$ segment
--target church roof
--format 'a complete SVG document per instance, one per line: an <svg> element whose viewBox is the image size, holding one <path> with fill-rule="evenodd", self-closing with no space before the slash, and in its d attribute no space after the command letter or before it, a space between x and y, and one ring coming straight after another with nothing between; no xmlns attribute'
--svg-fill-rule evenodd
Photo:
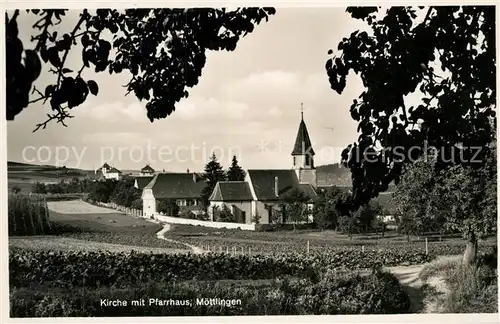
<svg viewBox="0 0 500 324"><path fill-rule="evenodd" d="M291 155L306 155L304 154L314 155L315 153L312 148L312 146L310 138L308 133L307 128L302 116L297 135L294 147L292 152Z"/></svg>
<svg viewBox="0 0 500 324"><path fill-rule="evenodd" d="M253 200L249 184L244 181L219 181L216 186L209 200L212 201L249 201Z"/></svg>
<svg viewBox="0 0 500 324"><path fill-rule="evenodd" d="M297 186L299 183L297 176L294 170L280 169L249 169L247 172L255 193L257 200L263 201L266 200L278 200L281 195ZM278 198L275 193L275 178L278 178Z"/></svg>

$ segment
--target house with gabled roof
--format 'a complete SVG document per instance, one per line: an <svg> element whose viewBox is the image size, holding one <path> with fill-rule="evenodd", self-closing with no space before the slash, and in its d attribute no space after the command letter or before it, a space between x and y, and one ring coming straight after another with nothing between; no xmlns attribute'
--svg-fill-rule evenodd
<svg viewBox="0 0 500 324"><path fill-rule="evenodd" d="M148 163L147 165L142 168L140 172L140 175L143 176L147 176L154 175L155 171Z"/></svg>
<svg viewBox="0 0 500 324"><path fill-rule="evenodd" d="M96 176L100 177L99 173L101 174L104 179L110 179L121 180L122 178L122 172L116 168L115 167L111 167L108 163L104 163L103 166L96 170L95 173Z"/></svg>
<svg viewBox="0 0 500 324"><path fill-rule="evenodd" d="M120 180L122 179L122 172L116 168L114 167L111 168L111 169L107 171L104 175L107 179L111 179Z"/></svg>
<svg viewBox="0 0 500 324"><path fill-rule="evenodd" d="M292 157L292 169L253 169L247 170L247 176L244 182L218 182L210 198L209 215L214 218L214 208L220 209L225 204L233 213L237 221L251 224L257 215L261 224L270 223L273 217L273 213L279 213L281 208L280 204L285 197L294 191L299 192L307 199L306 203L310 213L308 218L312 221L312 208L317 195L316 170L314 166L314 152L302 112L295 144L291 153ZM287 219L281 221L287 222Z"/></svg>
<svg viewBox="0 0 500 324"><path fill-rule="evenodd" d="M154 176L148 184L144 186L142 194L143 206L143 212L145 216L156 216L158 209L158 204L163 200L170 200L175 201L181 210L189 210L195 214L203 213L203 208L201 200L201 193L206 183L198 173L159 173Z"/></svg>

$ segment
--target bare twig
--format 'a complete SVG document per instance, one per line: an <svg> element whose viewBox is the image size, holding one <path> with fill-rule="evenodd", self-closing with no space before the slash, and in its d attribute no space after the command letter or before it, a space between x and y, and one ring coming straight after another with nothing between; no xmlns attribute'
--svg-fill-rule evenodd
<svg viewBox="0 0 500 324"><path fill-rule="evenodd" d="M40 129L45 129L49 122L50 122L57 119L57 123L61 123L64 127L68 127L67 126L64 121L67 118L72 118L75 116L69 115L66 111L62 110L58 113L53 115L47 114L48 118L45 122L37 124L35 130L34 128L33 133Z"/></svg>

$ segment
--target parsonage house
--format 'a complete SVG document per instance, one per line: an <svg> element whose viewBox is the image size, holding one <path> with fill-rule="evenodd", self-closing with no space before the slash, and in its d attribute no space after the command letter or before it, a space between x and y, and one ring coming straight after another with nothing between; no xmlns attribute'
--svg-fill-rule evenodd
<svg viewBox="0 0 500 324"><path fill-rule="evenodd" d="M174 200L179 207L180 211L189 210L195 214L203 213L203 207L201 203L201 193L206 184L199 174L195 173L158 173L143 187L142 195L143 205L143 212L144 216L156 216L158 204L163 200ZM139 176L136 180L138 186L142 184Z"/></svg>
<svg viewBox="0 0 500 324"><path fill-rule="evenodd" d="M307 220L312 221L312 209L314 200L317 196L317 183L316 170L314 164L314 153L309 135L302 115L294 147L291 154L292 158L292 167L288 169L255 169L247 170L245 181L225 181L217 183L209 199L210 203L208 213L211 221L216 221L216 211L221 209L225 206L229 208L238 223L252 224L257 216L261 224L269 223L273 217L273 213L279 214L280 203L285 196L294 190L301 192L307 200L307 205L310 212ZM158 201L164 199L175 199L180 207L190 207L195 212L201 212L202 208L200 201L201 192L206 184L196 173L161 173L154 176L152 180L143 187L143 211L145 216L155 216ZM137 188L142 187L137 181ZM288 219L282 219L283 222L288 222Z"/></svg>

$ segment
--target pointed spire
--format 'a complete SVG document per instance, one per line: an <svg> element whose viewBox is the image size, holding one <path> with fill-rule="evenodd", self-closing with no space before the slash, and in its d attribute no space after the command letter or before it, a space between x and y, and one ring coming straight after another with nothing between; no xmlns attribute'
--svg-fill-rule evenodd
<svg viewBox="0 0 500 324"><path fill-rule="evenodd" d="M314 150L313 152L312 146L307 129L306 125L303 119L303 105L301 102L301 120L298 131L296 139L294 148L292 152L292 155L306 155L304 154L308 153L311 155L315 155Z"/></svg>

